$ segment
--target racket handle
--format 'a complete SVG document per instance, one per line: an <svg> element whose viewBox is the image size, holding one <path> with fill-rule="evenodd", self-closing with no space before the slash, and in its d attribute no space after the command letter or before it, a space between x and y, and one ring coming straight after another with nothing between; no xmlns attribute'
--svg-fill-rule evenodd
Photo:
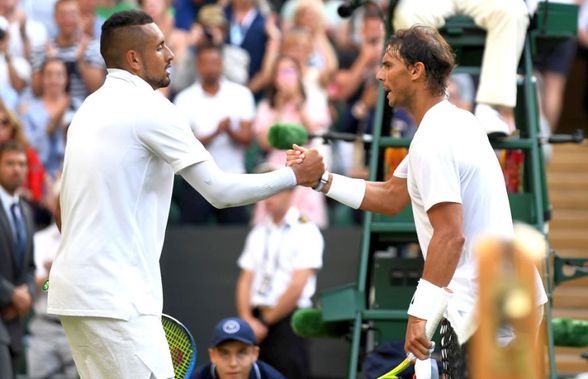
<svg viewBox="0 0 588 379"><path fill-rule="evenodd" d="M441 320L443 317L444 309L438 314L436 314L426 322L425 328L425 332L427 337L430 341L433 337Z"/></svg>

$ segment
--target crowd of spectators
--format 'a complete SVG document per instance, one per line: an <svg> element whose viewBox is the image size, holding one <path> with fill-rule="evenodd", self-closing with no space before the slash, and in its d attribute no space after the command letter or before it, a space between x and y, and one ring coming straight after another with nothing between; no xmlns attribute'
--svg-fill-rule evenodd
<svg viewBox="0 0 588 379"><path fill-rule="evenodd" d="M319 134L331 129L359 134L372 132L378 98L378 87L375 75L383 52L387 1L369 2L345 19L336 13L343 0L56 0L39 2L30 0L0 0L0 111L7 114L13 135L27 146L30 170L25 193L34 206L38 223L47 223L48 215L44 202L52 184L60 174L68 125L83 100L101 85L107 72L99 50L100 27L107 17L119 10L141 8L153 18L165 35L167 43L174 52L171 86L161 91L187 115L196 136L213 152L213 157L235 172L250 171L262 161L278 162L284 155L270 148L267 139L268 128L277 123L302 124L310 133ZM396 2L394 28L415 22L442 26L440 15L449 16L456 13L470 14L480 26L488 28L511 28L496 37L490 32L488 42L492 49L500 49L507 33L516 41L515 60L528 19L520 7L508 13L513 26L493 26L491 21L506 9L500 0L488 2L487 10L469 8L467 1L446 0L436 5L441 15L416 10L414 2L400 1ZM450 87L450 99L460 106L460 96L451 96L457 89L477 93L468 106L484 122L506 121L512 130L513 89L495 91L493 87L500 82L501 71L493 66L482 70L479 87L470 88L478 80L467 75L457 78ZM542 49L535 62L544 84L541 100L544 129L554 131L559 117L563 87L577 43L572 39L551 50ZM226 217L208 209L196 193L185 194L183 183L178 179L174 199L176 212L172 213L171 222L206 224L255 222L263 217L263 209L248 207ZM333 171L359 177L367 176L366 145L340 142L325 144L318 138L309 143L319 148ZM323 197L305 188L295 194L296 205L322 228L327 227L334 213ZM391 134L409 138L416 128L410 116L398 108L391 122ZM585 17L581 15L578 46L585 45ZM218 89L206 89L211 74L219 84ZM389 153L385 156L396 162L402 155ZM206 52L212 46L221 54ZM560 51L568 58L559 61ZM490 52L483 57L490 62Z"/></svg>

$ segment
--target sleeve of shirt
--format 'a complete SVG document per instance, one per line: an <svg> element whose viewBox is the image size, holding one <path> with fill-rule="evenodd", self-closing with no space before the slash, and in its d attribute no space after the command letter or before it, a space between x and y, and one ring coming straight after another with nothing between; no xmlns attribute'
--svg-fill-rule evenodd
<svg viewBox="0 0 588 379"><path fill-rule="evenodd" d="M258 243L255 241L259 240L259 227L255 227L248 235L246 239L244 248L238 260L238 265L241 269L250 271L254 271L256 266L254 256L255 250L260 248Z"/></svg>
<svg viewBox="0 0 588 379"><path fill-rule="evenodd" d="M312 224L307 224L300 226L299 234L297 234L297 244L298 242L296 258L294 261L294 269L308 269L306 268L319 269L322 267L322 258L324 247L324 240L320 231L316 225Z"/></svg>
<svg viewBox="0 0 588 379"><path fill-rule="evenodd" d="M38 47L32 49L31 56L31 63L32 71L35 72L40 70L44 60L45 60L45 50L44 46L36 46Z"/></svg>
<svg viewBox="0 0 588 379"><path fill-rule="evenodd" d="M443 202L462 203L461 192L460 177L458 163L448 145L440 143L438 146L432 147L427 145L427 149L421 149L417 152L411 152L410 164L409 166L421 197L426 211L427 211L435 205Z"/></svg>
<svg viewBox="0 0 588 379"><path fill-rule="evenodd" d="M193 164L212 159L209 153L193 134L186 119L177 110L174 105L155 91L143 109L151 111L143 115L144 117L138 119L137 125L135 125L135 131L140 141L146 145L149 150L170 164L175 173Z"/></svg>
<svg viewBox="0 0 588 379"><path fill-rule="evenodd" d="M409 163L408 155L406 155L396 168L393 174L393 176L403 179L406 179L408 176L408 161Z"/></svg>
<svg viewBox="0 0 588 379"><path fill-rule="evenodd" d="M20 117L24 125L24 129L28 138L30 144L37 152L40 156L43 152L42 150L43 145L46 140L46 134L44 125L39 125L45 122L49 122L48 116L39 109L36 105L33 109L29 108L25 114Z"/></svg>

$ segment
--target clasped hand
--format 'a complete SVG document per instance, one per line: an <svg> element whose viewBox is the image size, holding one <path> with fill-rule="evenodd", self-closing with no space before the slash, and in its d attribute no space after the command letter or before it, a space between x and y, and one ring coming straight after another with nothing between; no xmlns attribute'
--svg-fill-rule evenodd
<svg viewBox="0 0 588 379"><path fill-rule="evenodd" d="M286 165L292 168L296 176L297 184L308 187L315 187L318 183L322 175L326 169L322 156L314 149L305 149L297 145L293 145L293 149L287 151Z"/></svg>

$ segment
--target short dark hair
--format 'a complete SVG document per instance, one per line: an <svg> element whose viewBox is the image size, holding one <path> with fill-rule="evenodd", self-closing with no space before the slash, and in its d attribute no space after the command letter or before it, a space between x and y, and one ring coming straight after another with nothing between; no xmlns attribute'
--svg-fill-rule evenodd
<svg viewBox="0 0 588 379"><path fill-rule="evenodd" d="M1 160L5 152L19 152L26 155L26 150L24 146L19 142L15 140L8 140L1 144L0 145L0 158Z"/></svg>
<svg viewBox="0 0 588 379"><path fill-rule="evenodd" d="M218 52L222 57L222 46L214 43L215 42L209 41L205 41L197 45L196 54L197 57L202 53L209 50L214 50Z"/></svg>
<svg viewBox="0 0 588 379"><path fill-rule="evenodd" d="M455 66L455 60L454 55L450 46L435 28L420 25L416 25L406 29L398 30L395 34L391 36L387 44L387 49L392 51L408 65L413 65L420 61L425 67L425 73L428 87L435 95L444 95L447 85L447 81L451 73Z"/></svg>
<svg viewBox="0 0 588 379"><path fill-rule="evenodd" d="M101 30L100 45L100 52L108 68L109 67L120 67L121 63L120 45L122 37L121 33L124 29L125 32L134 34L128 38L136 43L144 43L144 34L136 27L152 23L155 21L145 12L138 10L128 10L115 13L106 20L102 26Z"/></svg>

